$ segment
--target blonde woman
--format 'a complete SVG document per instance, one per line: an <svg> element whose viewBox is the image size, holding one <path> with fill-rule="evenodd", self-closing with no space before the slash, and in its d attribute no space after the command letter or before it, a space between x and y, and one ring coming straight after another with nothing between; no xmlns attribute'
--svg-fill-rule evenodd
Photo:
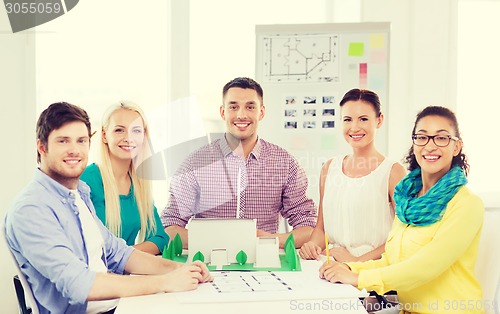
<svg viewBox="0 0 500 314"><path fill-rule="evenodd" d="M162 226L160 219L153 201L150 182L137 174L136 170L149 154L148 137L148 129L144 114L140 108L132 102L123 101L108 108L102 119L101 147L101 157L99 162L89 165L80 178L91 187L91 198L98 217L113 234L124 239L128 245L133 245L136 249L153 254L160 254L169 239Z"/></svg>

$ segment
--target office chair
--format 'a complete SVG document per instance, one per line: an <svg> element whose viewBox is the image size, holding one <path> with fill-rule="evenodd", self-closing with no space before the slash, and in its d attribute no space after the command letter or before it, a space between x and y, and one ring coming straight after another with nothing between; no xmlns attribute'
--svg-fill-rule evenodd
<svg viewBox="0 0 500 314"><path fill-rule="evenodd" d="M13 276L13 281L17 298L20 311L20 314L32 314L32 310L31 308L27 306L23 287L18 275Z"/></svg>
<svg viewBox="0 0 500 314"><path fill-rule="evenodd" d="M7 246L9 252L12 260L15 266L18 274L13 277L13 281L16 293L21 314L39 314L39 309L29 284L21 270L13 254L9 247ZM3 235L4 239L6 239L4 230ZM26 304L28 303L31 307Z"/></svg>
<svg viewBox="0 0 500 314"><path fill-rule="evenodd" d="M484 302L483 307L486 314L500 314L499 302L500 292L500 251L497 249L500 242L500 207L487 207L485 210L483 227L479 247L477 260L475 268L476 274L482 288Z"/></svg>

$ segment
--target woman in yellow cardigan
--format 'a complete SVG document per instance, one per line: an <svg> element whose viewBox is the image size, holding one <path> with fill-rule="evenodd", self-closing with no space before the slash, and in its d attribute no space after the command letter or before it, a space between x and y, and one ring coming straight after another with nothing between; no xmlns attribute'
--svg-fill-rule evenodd
<svg viewBox="0 0 500 314"><path fill-rule="evenodd" d="M386 251L380 259L366 262L345 263L329 262L320 267L320 277L330 281L346 283L382 294L391 290L397 290L403 313L483 313L485 308L492 305L483 303L481 289L474 271L483 219L484 207L479 197L475 195L465 186L467 182L466 176L469 169L466 156L462 151L462 142L455 114L445 107L430 106L421 111L417 116L412 134L413 144L406 159L410 172L395 188L396 217L386 243Z"/></svg>

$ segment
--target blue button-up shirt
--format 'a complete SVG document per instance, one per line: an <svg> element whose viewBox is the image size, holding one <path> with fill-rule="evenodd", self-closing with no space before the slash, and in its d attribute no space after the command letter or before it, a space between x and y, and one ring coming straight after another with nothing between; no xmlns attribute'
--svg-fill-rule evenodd
<svg viewBox="0 0 500 314"><path fill-rule="evenodd" d="M5 217L4 229L7 242L17 261L31 286L34 295L41 313L85 313L87 305L87 297L97 274L88 268L88 257L79 216L79 209L75 204L75 194L45 174L40 170L36 170L32 181L19 195ZM125 241L114 236L108 230L95 215L95 211L89 197L89 188L84 182L80 181L77 188L84 202L91 211L102 234L105 245L102 259L110 272L122 274L126 263L134 249L126 245Z"/></svg>

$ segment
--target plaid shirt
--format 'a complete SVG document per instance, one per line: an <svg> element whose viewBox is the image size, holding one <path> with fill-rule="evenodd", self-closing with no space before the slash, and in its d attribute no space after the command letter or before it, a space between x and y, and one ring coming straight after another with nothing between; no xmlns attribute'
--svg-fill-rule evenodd
<svg viewBox="0 0 500 314"><path fill-rule="evenodd" d="M178 169L170 184L170 196L168 204L162 214L163 227L174 225L185 227L190 217L207 218L257 218L257 228L272 233L277 233L279 224L279 216L285 217L293 228L304 226L315 226L316 220L316 211L313 201L306 196L308 182L304 171L300 166L295 158L286 151L278 146L259 139L254 148L246 160L234 154L223 137L203 147L188 157Z"/></svg>

